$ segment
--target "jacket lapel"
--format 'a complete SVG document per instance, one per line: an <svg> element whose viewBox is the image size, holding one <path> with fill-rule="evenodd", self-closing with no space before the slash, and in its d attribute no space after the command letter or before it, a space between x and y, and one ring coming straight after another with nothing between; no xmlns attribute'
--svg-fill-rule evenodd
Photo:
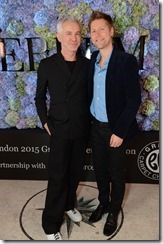
<svg viewBox="0 0 163 244"><path fill-rule="evenodd" d="M106 75L106 80L105 78L106 86L106 90L108 91L110 87L110 85L112 81L112 75L116 72L115 67L116 53L116 49L114 46L113 49L110 59L107 70Z"/></svg>
<svg viewBox="0 0 163 244"><path fill-rule="evenodd" d="M110 87L110 85L112 81L112 75L116 72L115 68L116 54L116 47L113 47L113 49L110 59L106 74L106 80L105 78L106 87L106 91L108 91ZM90 82L89 83L89 87L90 97L94 96L93 95L94 73L95 64L97 55L98 55L99 51L95 51L92 55L91 59L90 70L89 77L89 81L92 81Z"/></svg>
<svg viewBox="0 0 163 244"><path fill-rule="evenodd" d="M82 57L78 56L76 62L74 69L72 73L71 72L69 69L68 65L66 63L62 54L60 53L62 52L58 52L56 55L56 61L59 65L60 68L61 66L62 72L64 72L66 76L66 80L68 84L68 87L71 87L74 83L75 85L77 80L76 77L80 74L80 70L82 63Z"/></svg>
<svg viewBox="0 0 163 244"><path fill-rule="evenodd" d="M68 78L71 77L71 73L66 63L62 54L60 53L62 52L58 52L56 55L56 61L59 65L60 68L61 66L62 72L64 72Z"/></svg>

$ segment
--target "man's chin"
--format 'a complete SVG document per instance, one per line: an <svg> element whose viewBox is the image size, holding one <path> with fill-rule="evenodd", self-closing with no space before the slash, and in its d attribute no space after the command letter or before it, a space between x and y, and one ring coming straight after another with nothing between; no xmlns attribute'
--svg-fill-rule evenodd
<svg viewBox="0 0 163 244"><path fill-rule="evenodd" d="M99 50L103 49L103 46L99 46L101 45L95 47Z"/></svg>

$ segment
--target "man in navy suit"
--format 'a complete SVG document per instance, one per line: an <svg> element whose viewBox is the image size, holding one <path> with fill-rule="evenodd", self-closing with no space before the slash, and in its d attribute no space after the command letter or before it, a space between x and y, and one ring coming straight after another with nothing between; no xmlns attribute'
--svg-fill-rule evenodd
<svg viewBox="0 0 163 244"><path fill-rule="evenodd" d="M96 11L90 16L89 23L89 28L92 42L98 50L92 54L91 61L89 83L90 110L93 117L93 122L91 134L92 142L92 152L93 162L99 193L98 197L99 205L91 215L89 219L90 222L96 222L100 220L105 212L109 212L103 231L104 235L109 236L114 233L117 227L117 222L119 211L120 211L125 191L125 182L124 163L126 142L134 136L138 130L136 119L136 115L141 101L141 97L139 81L138 66L136 58L132 55L120 50L113 45L114 28L112 18L107 14Z"/></svg>
<svg viewBox="0 0 163 244"><path fill-rule="evenodd" d="M90 60L79 55L77 51L81 42L81 33L80 24L76 19L71 16L65 16L60 18L57 24L57 38L61 45L61 51L41 61L38 70L38 78L36 96L35 100L38 113L43 126L49 135L50 137L50 152L48 166L48 175L49 175L47 192L45 206L42 217L42 225L48 240L62 240L62 236L60 232L60 228L62 223L65 212L73 221L77 222L81 221L82 217L79 211L75 208L76 192L80 179L82 169L85 158L86 149L87 145L90 126L90 114L88 102L88 72ZM50 107L47 111L46 100L47 89L49 91L50 97Z"/></svg>

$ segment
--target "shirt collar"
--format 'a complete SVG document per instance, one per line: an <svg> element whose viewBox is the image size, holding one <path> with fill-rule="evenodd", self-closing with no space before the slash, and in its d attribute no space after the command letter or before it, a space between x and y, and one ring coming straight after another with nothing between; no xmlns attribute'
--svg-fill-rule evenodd
<svg viewBox="0 0 163 244"><path fill-rule="evenodd" d="M101 58L101 56L100 52L99 52L96 58L96 63L100 63L99 62ZM106 59L105 64L106 66L109 62L113 49L112 50L108 56L107 61Z"/></svg>

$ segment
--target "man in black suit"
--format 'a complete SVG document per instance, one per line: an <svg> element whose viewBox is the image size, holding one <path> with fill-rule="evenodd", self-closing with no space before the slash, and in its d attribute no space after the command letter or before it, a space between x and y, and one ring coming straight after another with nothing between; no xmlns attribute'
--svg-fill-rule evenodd
<svg viewBox="0 0 163 244"><path fill-rule="evenodd" d="M113 45L114 28L112 18L108 15L95 10L92 14L89 20L89 28L92 42L99 51L96 51L92 54L91 61L89 82L90 110L93 116L93 122L91 134L92 140L92 153L93 161L99 193L98 197L99 201L99 205L98 206L89 218L90 222L96 222L100 220L105 212L109 212L103 231L104 235L108 236L114 233L117 227L117 222L119 211L120 211L125 191L125 182L124 163L126 142L137 134L138 128L136 121L136 115L141 101L141 97L139 81L138 66L136 58L132 55L120 50Z"/></svg>
<svg viewBox="0 0 163 244"><path fill-rule="evenodd" d="M62 240L62 236L60 232L60 228L63 220L64 212L74 221L77 222L81 221L82 217L78 210L75 208L76 192L80 178L83 164L85 160L85 154L87 145L90 126L90 115L88 103L88 72L90 60L79 55L77 51L81 42L81 33L80 24L76 19L71 16L66 16L60 18L57 24L57 38L61 45L61 51L41 61L38 70L38 78L36 96L35 100L38 113L43 126L50 136L50 152L48 166L48 175L49 175L47 192L45 206L42 217L42 225L48 240ZM46 95L48 89L50 96L50 107L47 112L46 99Z"/></svg>

